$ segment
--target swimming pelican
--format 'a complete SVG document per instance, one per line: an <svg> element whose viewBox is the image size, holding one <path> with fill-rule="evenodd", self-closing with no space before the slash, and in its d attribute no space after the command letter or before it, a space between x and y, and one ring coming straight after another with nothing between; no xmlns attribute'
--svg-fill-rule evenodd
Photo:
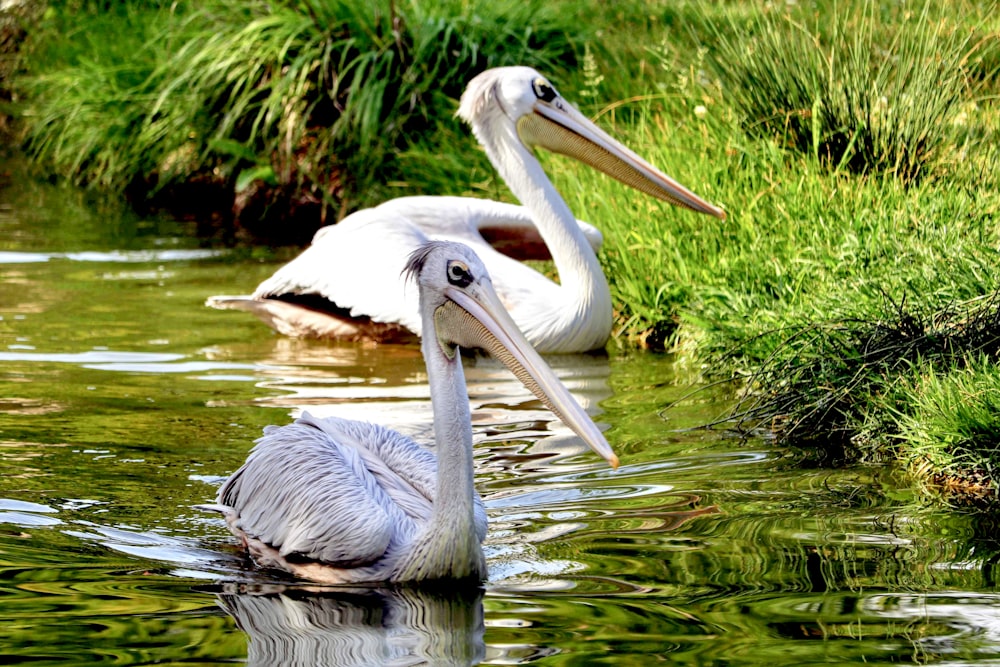
<svg viewBox="0 0 1000 667"><path fill-rule="evenodd" d="M541 353L581 352L604 347L613 324L611 293L595 252L602 242L599 230L576 220L530 150L536 146L576 158L636 189L685 208L723 218L724 211L708 203L620 144L565 101L539 72L529 67L507 67L483 71L467 85L457 114L468 122L491 161L523 206L463 197L403 197L354 213L338 223L319 230L310 247L258 286L252 297L209 297L208 306L248 310L282 334L326 338L393 340L421 334L421 321L416 292L395 279L412 250L431 239L457 241L472 246L489 271L500 298L531 344ZM531 256L541 247L549 252L559 276L558 284L517 260L519 246ZM495 250L487 238L514 248L511 257Z"/></svg>
<svg viewBox="0 0 1000 667"><path fill-rule="evenodd" d="M205 507L223 512L228 524L260 565L278 567L300 577L325 583L396 582L441 579L485 579L487 572L481 545L487 531L485 510L474 487L473 450L470 407L458 348L483 348L505 364L541 401L614 467L619 461L598 428L524 338L500 302L482 262L467 246L448 242L431 242L412 253L404 272L417 283L424 331L422 342L432 402L437 457L408 438L378 425L336 418L317 419L306 414L288 426L267 428L242 466L221 486L216 504Z"/></svg>

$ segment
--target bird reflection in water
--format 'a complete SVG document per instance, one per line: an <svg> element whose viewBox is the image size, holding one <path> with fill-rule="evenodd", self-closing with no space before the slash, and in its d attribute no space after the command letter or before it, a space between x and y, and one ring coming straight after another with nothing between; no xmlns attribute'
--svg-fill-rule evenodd
<svg viewBox="0 0 1000 667"><path fill-rule="evenodd" d="M428 664L454 666L477 665L485 658L483 602L483 589L474 586L430 587L302 587L226 583L216 592L220 606L235 619L237 626L248 635L247 664L253 666L273 665L371 666L376 665L403 666Z"/></svg>

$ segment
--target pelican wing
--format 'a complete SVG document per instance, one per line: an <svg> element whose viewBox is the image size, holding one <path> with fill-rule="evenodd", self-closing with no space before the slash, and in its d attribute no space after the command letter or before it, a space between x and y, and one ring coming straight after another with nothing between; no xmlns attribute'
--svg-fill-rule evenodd
<svg viewBox="0 0 1000 667"><path fill-rule="evenodd" d="M328 302L328 308L340 317L389 324L399 324L419 335L421 325L416 288L400 281L400 275L412 250L428 240L419 229L403 220L382 218L375 213L376 209L367 209L323 230L317 234L312 245L258 286L253 295L253 299L318 297Z"/></svg>
<svg viewBox="0 0 1000 667"><path fill-rule="evenodd" d="M221 505L233 508L238 530L277 549L281 556L299 556L343 567L356 567L377 562L395 543L408 541L430 513L430 499L427 493L434 474L434 457L405 436L379 426L350 420L332 419L317 420L308 415L289 425L267 428L241 468L221 487L218 498ZM394 450L396 458L408 461L410 468L406 476L398 474L377 454Z"/></svg>
<svg viewBox="0 0 1000 667"><path fill-rule="evenodd" d="M372 430L371 434L365 438L365 446L359 451L366 457L369 470L378 480L381 487L406 513L418 523L422 523L429 518L437 482L437 460L434 454L411 439L385 427L356 421L335 419L318 419L305 412L298 422L309 424L327 433L332 438L337 438L340 423ZM488 529L488 521L485 506L477 493L474 497L474 522L479 542L485 540Z"/></svg>

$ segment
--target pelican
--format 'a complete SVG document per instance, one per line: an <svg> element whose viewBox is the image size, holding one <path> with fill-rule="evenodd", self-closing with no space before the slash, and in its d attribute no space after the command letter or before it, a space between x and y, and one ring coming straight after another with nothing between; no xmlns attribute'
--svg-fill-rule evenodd
<svg viewBox="0 0 1000 667"><path fill-rule="evenodd" d="M210 307L248 310L282 334L326 338L405 340L422 331L417 294L412 286L401 288L396 278L413 249L432 239L464 242L477 252L488 269L502 302L531 344L541 353L573 353L602 348L610 335L613 320L610 290L595 253L603 239L595 227L577 221L533 155L532 146L574 157L640 191L689 209L722 218L726 215L620 144L564 100L547 80L531 67L507 67L488 70L474 77L463 94L457 114L468 123L499 173L523 206L465 197L403 197L353 214L317 232L310 247L259 285L251 297L213 296L206 301ZM541 248L554 262L560 281L556 283L518 260L517 248L532 256ZM487 238L515 249L510 256L494 248Z"/></svg>
<svg viewBox="0 0 1000 667"><path fill-rule="evenodd" d="M525 339L499 300L483 263L469 247L449 242L430 242L413 252L404 270L418 285L424 335L422 340L432 404L437 457L405 436L377 425L338 418L317 419L307 414L283 428L267 427L244 463L220 488L216 505L205 506L223 513L229 526L260 565L281 568L299 577L324 583L401 582L449 579L485 580L487 571L481 545L487 530L485 510L474 488L473 449L470 409L459 348L482 348L500 360L556 415L615 468L619 461L599 429Z"/></svg>

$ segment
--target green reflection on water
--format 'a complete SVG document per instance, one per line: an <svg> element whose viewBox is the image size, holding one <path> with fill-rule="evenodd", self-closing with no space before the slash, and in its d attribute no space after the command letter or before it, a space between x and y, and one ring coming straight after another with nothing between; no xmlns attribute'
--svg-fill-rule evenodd
<svg viewBox="0 0 1000 667"><path fill-rule="evenodd" d="M286 422L297 409L378 420L426 438L429 412L422 360L414 347L334 345L282 339L240 313L221 313L202 306L208 294L246 292L276 267L285 251L203 249L189 226L163 220L143 220L112 207L94 208L73 191L19 183L0 193L0 267L0 655L35 664L273 663L276 652L329 664L330 653L386 659L450 655L455 663L612 664L759 664L954 662L984 663L1000 650L996 589L996 528L981 518L919 506L891 470L876 467L816 468L807 453L734 438L723 430L688 430L725 412L725 394L701 393L662 413L691 390L665 355L623 354L552 358L558 373L605 425L624 465L616 472L602 465L494 364L477 358L466 361L475 419L477 478L492 520L487 550L492 575L484 597L453 599L435 594L331 593L269 586L278 576L248 570L220 521L191 507L212 499L219 481L238 466L263 425Z"/></svg>

